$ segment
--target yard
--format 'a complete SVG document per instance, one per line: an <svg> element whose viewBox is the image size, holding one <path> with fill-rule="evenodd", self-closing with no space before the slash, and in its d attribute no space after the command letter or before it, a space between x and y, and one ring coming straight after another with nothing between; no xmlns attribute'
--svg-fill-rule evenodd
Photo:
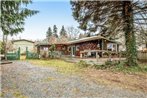
<svg viewBox="0 0 147 98"><path fill-rule="evenodd" d="M76 63L72 63L66 62L62 60L56 59L51 59L49 60L29 60L25 61L23 60L19 61L15 61L11 64L1 65L2 78L1 79L1 88L2 90L1 97L6 98L60 98L70 97L75 98L87 97L94 98L92 97L105 98L138 98L146 98L147 94L147 76L146 72L137 72L131 74L115 71L114 72L109 70L98 70L90 67L86 68L82 68L77 65Z"/></svg>
<svg viewBox="0 0 147 98"><path fill-rule="evenodd" d="M32 64L43 67L54 67L56 68L58 72L62 73L71 74L77 74L83 77L90 79L95 82L104 84L109 85L118 86L129 89L134 90L138 90L142 91L147 92L147 72L141 72L136 69L136 70L132 68L132 69L120 71L112 70L108 70L106 69L102 70L100 69L98 70L94 68L80 68L76 63L72 63L66 62L62 60L57 60L57 59L55 60L29 60ZM142 64L141 66L147 66L146 64Z"/></svg>

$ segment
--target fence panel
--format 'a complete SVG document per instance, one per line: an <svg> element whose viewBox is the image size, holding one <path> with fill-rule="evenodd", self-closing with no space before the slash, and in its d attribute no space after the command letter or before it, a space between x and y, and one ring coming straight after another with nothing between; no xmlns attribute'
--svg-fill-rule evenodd
<svg viewBox="0 0 147 98"><path fill-rule="evenodd" d="M20 60L20 49L19 47L18 51L17 51L13 53L7 53L7 55L6 55L8 60Z"/></svg>
<svg viewBox="0 0 147 98"><path fill-rule="evenodd" d="M26 59L38 59L39 58L39 54L37 53L30 52L29 53L28 48L26 48Z"/></svg>
<svg viewBox="0 0 147 98"><path fill-rule="evenodd" d="M137 55L138 59L142 61L146 61L147 63L147 52L138 52Z"/></svg>

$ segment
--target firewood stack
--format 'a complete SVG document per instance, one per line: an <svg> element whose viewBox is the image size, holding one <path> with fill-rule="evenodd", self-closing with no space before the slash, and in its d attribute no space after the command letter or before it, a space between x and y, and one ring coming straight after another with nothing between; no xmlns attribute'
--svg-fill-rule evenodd
<svg viewBox="0 0 147 98"><path fill-rule="evenodd" d="M98 42L88 42L80 44L80 48L79 46L80 51L89 50L93 50L97 49L97 46Z"/></svg>

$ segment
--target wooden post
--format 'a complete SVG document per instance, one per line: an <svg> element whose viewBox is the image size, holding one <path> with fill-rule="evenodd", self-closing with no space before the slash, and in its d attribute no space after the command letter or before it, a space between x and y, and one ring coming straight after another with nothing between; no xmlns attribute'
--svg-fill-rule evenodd
<svg viewBox="0 0 147 98"><path fill-rule="evenodd" d="M109 60L107 61L112 61L111 54L111 52L108 52L109 56Z"/></svg>
<svg viewBox="0 0 147 98"><path fill-rule="evenodd" d="M28 47L26 47L26 59L28 59Z"/></svg>
<svg viewBox="0 0 147 98"><path fill-rule="evenodd" d="M99 56L97 51L96 53L96 57L97 63L99 60Z"/></svg>
<svg viewBox="0 0 147 98"><path fill-rule="evenodd" d="M80 52L80 58L84 57L83 56L82 52L81 54Z"/></svg>
<svg viewBox="0 0 147 98"><path fill-rule="evenodd" d="M18 49L18 60L20 60L20 46Z"/></svg>
<svg viewBox="0 0 147 98"><path fill-rule="evenodd" d="M103 45L104 47L103 42L103 38L102 40L102 50L104 50L104 48ZM101 56L103 57L103 51Z"/></svg>
<svg viewBox="0 0 147 98"><path fill-rule="evenodd" d="M119 52L119 61L121 61L121 52Z"/></svg>

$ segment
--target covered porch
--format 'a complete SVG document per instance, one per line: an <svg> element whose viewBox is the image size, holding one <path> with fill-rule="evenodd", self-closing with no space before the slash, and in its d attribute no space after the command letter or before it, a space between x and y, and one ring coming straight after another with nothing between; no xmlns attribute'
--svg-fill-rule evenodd
<svg viewBox="0 0 147 98"><path fill-rule="evenodd" d="M92 58L103 57L101 58L109 57L110 55L114 57L118 57L119 55L118 56L119 50L119 43L115 42L116 41L109 40L101 36L92 36L94 37L89 37L73 41L71 41L67 44L67 48L69 53L67 54L70 55L72 57L88 58Z"/></svg>

